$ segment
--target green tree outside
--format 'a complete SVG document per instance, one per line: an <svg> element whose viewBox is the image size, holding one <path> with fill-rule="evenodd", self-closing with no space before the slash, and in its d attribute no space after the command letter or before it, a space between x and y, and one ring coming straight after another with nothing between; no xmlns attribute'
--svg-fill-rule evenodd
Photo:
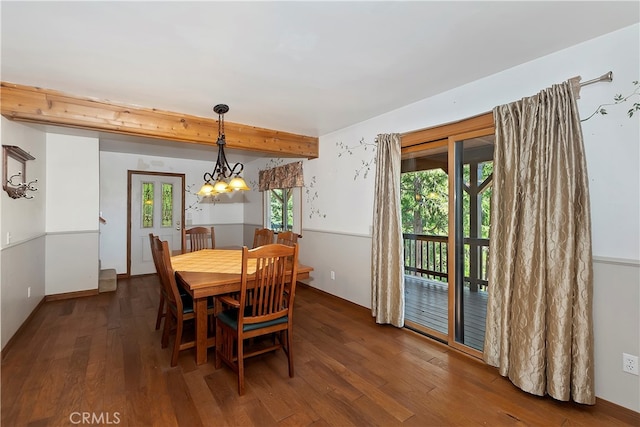
<svg viewBox="0 0 640 427"><path fill-rule="evenodd" d="M293 227L293 204L292 189L272 189L270 203L271 211L271 228L276 231L290 231Z"/></svg>

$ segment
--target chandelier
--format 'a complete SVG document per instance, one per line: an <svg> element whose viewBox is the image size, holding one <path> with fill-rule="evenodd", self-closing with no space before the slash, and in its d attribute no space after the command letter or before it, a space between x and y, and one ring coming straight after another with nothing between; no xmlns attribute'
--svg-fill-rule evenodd
<svg viewBox="0 0 640 427"><path fill-rule="evenodd" d="M238 175L243 171L243 166L240 162L231 166L227 160L224 151L224 147L226 143L224 131L224 114L229 111L228 105L222 104L218 104L212 110L218 114L218 137L217 141L218 149L218 155L216 163L212 173L206 172L203 178L205 182L198 193L201 196L214 196L218 194L241 190L243 191L250 190L243 178Z"/></svg>

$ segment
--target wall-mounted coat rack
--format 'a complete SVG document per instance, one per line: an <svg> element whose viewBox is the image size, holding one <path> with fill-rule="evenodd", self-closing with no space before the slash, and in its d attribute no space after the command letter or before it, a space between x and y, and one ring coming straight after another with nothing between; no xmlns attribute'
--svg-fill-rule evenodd
<svg viewBox="0 0 640 427"><path fill-rule="evenodd" d="M10 145L3 145L3 167L4 173L3 184L3 188L12 199L23 198L31 199L34 196L29 193L38 190L34 186L38 179L27 182L24 177L26 177L26 162L29 160L36 160L33 156L19 147Z"/></svg>

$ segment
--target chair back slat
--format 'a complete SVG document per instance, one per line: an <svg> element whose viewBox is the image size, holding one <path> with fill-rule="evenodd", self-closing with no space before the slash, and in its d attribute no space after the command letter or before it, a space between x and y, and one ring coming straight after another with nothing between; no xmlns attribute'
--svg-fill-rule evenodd
<svg viewBox="0 0 640 427"><path fill-rule="evenodd" d="M190 229L184 229L183 234L183 253L206 249L215 249L215 232L214 227L194 227ZM189 247L187 250L187 236L189 236Z"/></svg>
<svg viewBox="0 0 640 427"><path fill-rule="evenodd" d="M270 229L266 228L259 229L257 227L254 233L253 249L255 248L269 244L274 244L274 231Z"/></svg>
<svg viewBox="0 0 640 427"><path fill-rule="evenodd" d="M284 244L285 245L292 246L297 243L298 238L298 234L291 231L283 231L285 232L280 232L277 234L277 238L276 243Z"/></svg>

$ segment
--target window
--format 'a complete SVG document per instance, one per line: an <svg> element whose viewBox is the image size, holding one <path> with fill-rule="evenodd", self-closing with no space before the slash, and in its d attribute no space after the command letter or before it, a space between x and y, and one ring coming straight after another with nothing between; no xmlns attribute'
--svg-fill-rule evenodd
<svg viewBox="0 0 640 427"><path fill-rule="evenodd" d="M276 233L282 231L292 231L301 235L301 206L302 192L300 187L297 188L274 189L264 191L264 227L274 230Z"/></svg>
<svg viewBox="0 0 640 427"><path fill-rule="evenodd" d="M162 183L162 227L172 227L173 223L173 184L167 183Z"/></svg>
<svg viewBox="0 0 640 427"><path fill-rule="evenodd" d="M153 215L154 193L154 182L142 182L142 220L143 228L153 228Z"/></svg>
<svg viewBox="0 0 640 427"><path fill-rule="evenodd" d="M271 229L276 232L283 231L292 231L301 236L302 210L301 206L303 181L302 161L300 161L259 171L259 189L263 194L263 227Z"/></svg>
<svg viewBox="0 0 640 427"><path fill-rule="evenodd" d="M270 191L270 210L271 214L270 229L277 231L291 231L293 226L293 201L291 189L275 189Z"/></svg>

